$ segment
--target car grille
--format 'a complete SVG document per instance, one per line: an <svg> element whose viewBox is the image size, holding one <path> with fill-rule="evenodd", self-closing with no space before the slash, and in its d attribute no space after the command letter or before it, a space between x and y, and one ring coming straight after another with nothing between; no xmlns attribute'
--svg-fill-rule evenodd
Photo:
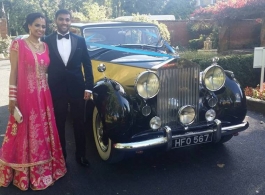
<svg viewBox="0 0 265 195"><path fill-rule="evenodd" d="M198 66L181 67L177 67L163 68L159 69L157 72L160 78L160 91L157 97L157 115L161 118L162 122L162 126L169 125L167 126L173 127L179 125L178 112L179 108L186 105L190 105L194 107L196 114L196 118L195 123L199 118L198 106L199 102L199 75L200 71Z"/></svg>

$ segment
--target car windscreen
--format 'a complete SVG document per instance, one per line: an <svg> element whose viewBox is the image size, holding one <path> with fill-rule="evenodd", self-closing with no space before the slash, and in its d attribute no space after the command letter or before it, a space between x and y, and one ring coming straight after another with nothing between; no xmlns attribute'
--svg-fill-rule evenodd
<svg viewBox="0 0 265 195"><path fill-rule="evenodd" d="M120 27L104 27L86 28L83 30L83 34L85 38L86 42L88 46L88 50L93 50L101 48L104 48L104 46L108 46L110 45L114 46L123 45L147 45L157 47L161 46L162 42L161 41L161 37L158 28L154 26L134 26L122 27L118 26Z"/></svg>

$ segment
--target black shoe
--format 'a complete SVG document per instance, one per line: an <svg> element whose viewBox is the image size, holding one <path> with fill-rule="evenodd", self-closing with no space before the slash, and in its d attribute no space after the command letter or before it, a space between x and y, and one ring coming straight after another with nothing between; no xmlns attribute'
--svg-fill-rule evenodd
<svg viewBox="0 0 265 195"><path fill-rule="evenodd" d="M84 157L79 157L81 158L76 158L76 161L83 166L88 167L90 167L90 164L88 160Z"/></svg>

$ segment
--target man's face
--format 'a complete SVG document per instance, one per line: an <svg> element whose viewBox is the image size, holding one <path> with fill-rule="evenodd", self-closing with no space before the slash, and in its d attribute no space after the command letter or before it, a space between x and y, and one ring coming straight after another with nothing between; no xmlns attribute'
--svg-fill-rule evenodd
<svg viewBox="0 0 265 195"><path fill-rule="evenodd" d="M62 34L64 35L65 34L68 32L71 24L71 18L69 14L61 14L56 18L55 22L57 26L57 31Z"/></svg>

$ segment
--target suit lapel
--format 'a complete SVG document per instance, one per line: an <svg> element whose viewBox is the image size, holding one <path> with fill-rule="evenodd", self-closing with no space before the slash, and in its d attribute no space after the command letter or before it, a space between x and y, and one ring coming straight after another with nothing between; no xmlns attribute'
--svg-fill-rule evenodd
<svg viewBox="0 0 265 195"><path fill-rule="evenodd" d="M57 33L54 33L51 38L51 44L55 53L59 60L60 59L63 63L63 61L59 53L57 45Z"/></svg>
<svg viewBox="0 0 265 195"><path fill-rule="evenodd" d="M71 51L68 61L67 65L69 63L73 56L75 51L76 51L78 38L77 37L72 35L72 33L70 33L71 39Z"/></svg>

